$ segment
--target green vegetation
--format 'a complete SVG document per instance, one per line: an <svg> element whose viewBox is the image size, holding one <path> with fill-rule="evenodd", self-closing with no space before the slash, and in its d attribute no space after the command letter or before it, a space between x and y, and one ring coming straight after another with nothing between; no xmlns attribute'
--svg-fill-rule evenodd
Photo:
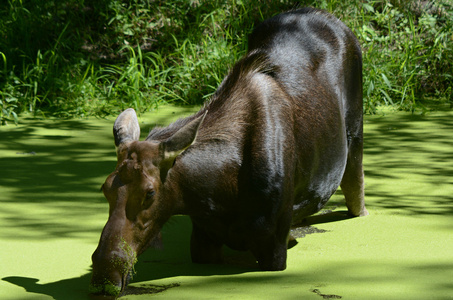
<svg viewBox="0 0 453 300"><path fill-rule="evenodd" d="M105 292L106 294L111 295L118 296L121 292L121 288L108 281L106 281L104 285L96 285L90 284L88 288L88 292L91 294L100 294Z"/></svg>
<svg viewBox="0 0 453 300"><path fill-rule="evenodd" d="M120 262L120 267L122 267L123 268L122 273L125 274L129 274L130 277L131 275L131 280L134 275L135 275L135 271L134 266L137 261L137 255L136 253L128 243L122 238L121 237L122 246L121 244L121 249L126 256L126 261L124 262Z"/></svg>
<svg viewBox="0 0 453 300"><path fill-rule="evenodd" d="M255 24L278 13L295 7L294 1L284 0L173 0L169 1L155 0L72 0L54 1L32 0L8 0L7 4L0 7L0 119L3 124L25 111L35 114L63 117L103 116L130 106L142 112L163 103L200 104L210 97L229 69L246 51L247 37ZM453 21L453 0L428 1L396 0L307 0L298 2L300 6L312 6L328 10L344 21L355 32L362 44L364 61L364 100L366 112L373 112L381 105L391 105L404 110L413 110L427 100L442 102L452 101Z"/></svg>

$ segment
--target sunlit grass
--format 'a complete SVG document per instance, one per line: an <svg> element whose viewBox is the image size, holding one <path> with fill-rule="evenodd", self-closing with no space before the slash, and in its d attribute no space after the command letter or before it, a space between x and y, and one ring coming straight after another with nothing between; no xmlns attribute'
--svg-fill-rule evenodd
<svg viewBox="0 0 453 300"><path fill-rule="evenodd" d="M97 1L68 0L55 2L10 0L0 10L0 119L3 124L18 119L21 112L28 111L34 114L66 117L103 116L131 106L141 113L162 103L199 104L209 99L230 68L246 51L247 37L257 23L280 12L294 8L294 2L286 0L275 1L267 0L254 1L248 0L211 1L201 0L144 1L138 0L127 2L121 0ZM453 19L453 0L432 1L386 0L307 0L300 2L300 6L313 6L327 10L338 17L350 27L360 40L363 49L364 75L364 111L372 114L381 106L390 106L404 110L416 110L426 100L452 103Z"/></svg>

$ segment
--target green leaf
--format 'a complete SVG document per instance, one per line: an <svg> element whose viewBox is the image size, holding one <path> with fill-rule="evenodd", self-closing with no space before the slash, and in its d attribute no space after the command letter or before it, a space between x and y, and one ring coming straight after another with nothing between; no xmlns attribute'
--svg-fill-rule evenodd
<svg viewBox="0 0 453 300"><path fill-rule="evenodd" d="M386 92L382 89L380 89L380 92L383 94L384 98L385 101L388 106L388 102L389 103L392 105L394 104L391 98L388 94L387 92Z"/></svg>
<svg viewBox="0 0 453 300"><path fill-rule="evenodd" d="M385 83L390 90L392 87L392 85L387 77L383 72L381 75Z"/></svg>
<svg viewBox="0 0 453 300"><path fill-rule="evenodd" d="M369 97L372 93L374 90L374 84L372 80L369 84L367 91L367 96Z"/></svg>
<svg viewBox="0 0 453 300"><path fill-rule="evenodd" d="M363 3L362 5L367 11L372 12L374 13L375 11L374 12L374 7L366 3Z"/></svg>

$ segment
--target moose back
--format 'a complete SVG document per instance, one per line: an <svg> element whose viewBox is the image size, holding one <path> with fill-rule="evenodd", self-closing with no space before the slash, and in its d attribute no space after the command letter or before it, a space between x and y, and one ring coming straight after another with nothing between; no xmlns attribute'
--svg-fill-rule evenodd
<svg viewBox="0 0 453 300"><path fill-rule="evenodd" d="M364 204L362 97L362 67L360 46L354 35L342 22L325 12L313 9L301 9L277 15L257 26L249 38L248 53L233 67L209 102L199 111L166 127L153 129L144 141L139 141L140 130L135 111L129 108L119 115L114 124L114 134L118 162L115 170L105 181L102 190L109 203L109 217L93 257L93 273L91 288L92 293L118 295L126 287L136 257L160 237L160 229L172 215L181 214L190 216L193 226L190 248L192 261L198 263L218 263L222 261L222 244L234 249L251 251L262 270L282 270L286 268L288 238L291 225L320 210L340 185L349 213L354 216L363 216L368 214Z"/></svg>

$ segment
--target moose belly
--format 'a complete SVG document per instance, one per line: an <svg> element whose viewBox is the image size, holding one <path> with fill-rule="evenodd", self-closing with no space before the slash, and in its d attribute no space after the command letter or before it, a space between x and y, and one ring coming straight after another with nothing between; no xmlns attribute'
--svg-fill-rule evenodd
<svg viewBox="0 0 453 300"><path fill-rule="evenodd" d="M309 180L298 185L294 194L293 212L292 223L294 224L299 223L305 218L321 210L338 188L341 182L346 163L346 159L340 159L332 168L322 169L315 174L311 176Z"/></svg>
<svg viewBox="0 0 453 300"><path fill-rule="evenodd" d="M192 218L192 222L195 222L199 227L204 229L206 235L211 241L219 244L223 244L236 251L244 251L249 250L256 239L259 239L267 236L273 232L273 228L269 227L270 224L267 219L263 216L240 214L241 215L218 216L210 218L205 218L201 219L197 218Z"/></svg>

